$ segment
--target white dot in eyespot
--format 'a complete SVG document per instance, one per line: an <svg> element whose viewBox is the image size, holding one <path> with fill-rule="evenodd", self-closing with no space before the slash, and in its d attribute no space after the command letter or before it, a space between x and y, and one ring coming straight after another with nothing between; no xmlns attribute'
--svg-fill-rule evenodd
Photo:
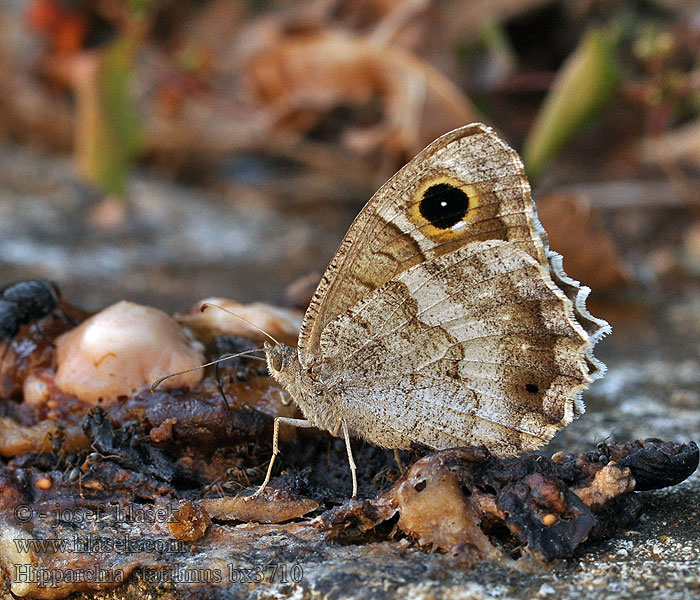
<svg viewBox="0 0 700 600"><path fill-rule="evenodd" d="M441 207L445 207L447 206L447 202L446 201L442 201L441 203Z"/></svg>

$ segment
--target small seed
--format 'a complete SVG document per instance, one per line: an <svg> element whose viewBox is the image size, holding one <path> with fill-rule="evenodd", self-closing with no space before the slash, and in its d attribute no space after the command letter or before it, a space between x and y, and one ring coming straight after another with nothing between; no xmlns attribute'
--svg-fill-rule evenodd
<svg viewBox="0 0 700 600"><path fill-rule="evenodd" d="M49 477L42 477L38 479L37 478L36 485L37 487L42 490L47 490L51 489L52 485L52 479Z"/></svg>
<svg viewBox="0 0 700 600"><path fill-rule="evenodd" d="M557 522L558 518L555 514L549 513L542 518L542 523L546 526L550 526Z"/></svg>

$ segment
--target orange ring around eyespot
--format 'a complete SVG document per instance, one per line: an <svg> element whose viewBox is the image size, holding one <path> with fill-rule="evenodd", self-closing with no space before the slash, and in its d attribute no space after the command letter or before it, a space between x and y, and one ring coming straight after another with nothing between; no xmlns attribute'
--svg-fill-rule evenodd
<svg viewBox="0 0 700 600"><path fill-rule="evenodd" d="M439 175L425 179L417 189L409 209L409 217L412 223L419 228L424 235L431 239L439 241L446 241L461 237L464 233L465 228L468 223L476 218L481 198L475 186L468 184L453 177L445 175ZM446 184L460 190L468 196L469 204L466 214L459 222L446 229L437 228L421 214L420 209L421 202L426 191L437 184Z"/></svg>

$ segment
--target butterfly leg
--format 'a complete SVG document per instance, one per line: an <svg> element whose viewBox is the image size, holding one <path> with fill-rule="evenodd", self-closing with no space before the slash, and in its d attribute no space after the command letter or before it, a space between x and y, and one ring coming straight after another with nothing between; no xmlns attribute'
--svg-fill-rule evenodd
<svg viewBox="0 0 700 600"><path fill-rule="evenodd" d="M345 441L350 469L351 471L353 491L352 494L352 499L357 498L358 489L356 472L357 468L353 458L347 422L342 418L341 424Z"/></svg>
<svg viewBox="0 0 700 600"><path fill-rule="evenodd" d="M260 495L270 481L273 467L277 454L279 454L278 442L279 434L279 425L282 423L296 427L303 428L313 427L310 421L303 419L297 419L285 417L275 417L274 421L273 436L273 445L272 454L265 478L263 482L253 495L245 497L245 500L249 500Z"/></svg>

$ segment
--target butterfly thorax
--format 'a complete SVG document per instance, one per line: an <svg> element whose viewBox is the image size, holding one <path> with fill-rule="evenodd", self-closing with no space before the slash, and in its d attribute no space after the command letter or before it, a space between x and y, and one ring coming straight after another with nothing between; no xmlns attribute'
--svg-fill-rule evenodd
<svg viewBox="0 0 700 600"><path fill-rule="evenodd" d="M272 345L265 342L265 349L269 373L289 394L301 410L305 418L319 428L329 431L336 430L340 418L333 409L334 403L330 400L331 396L328 387L300 364L297 349L283 344Z"/></svg>

